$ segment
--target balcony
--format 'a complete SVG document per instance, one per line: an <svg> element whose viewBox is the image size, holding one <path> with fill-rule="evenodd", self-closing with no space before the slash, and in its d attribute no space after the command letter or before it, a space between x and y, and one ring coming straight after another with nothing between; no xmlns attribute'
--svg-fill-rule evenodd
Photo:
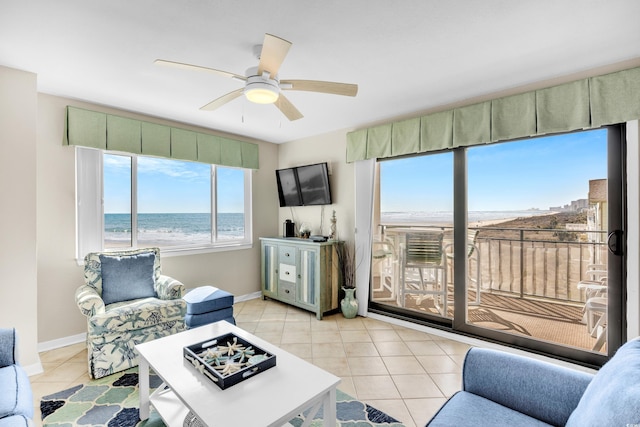
<svg viewBox="0 0 640 427"><path fill-rule="evenodd" d="M529 337L585 350L606 351L606 343L598 342L599 333L604 338L603 327L596 327L592 333L588 330L584 309L588 296L578 283L595 278L586 271L593 265L606 264L607 250L605 242L606 232L550 228L489 227L470 227L470 252L468 270L468 306L467 321L477 326ZM383 226L383 238L389 245L391 254L383 258L377 257L374 249L372 301L393 306L401 306L412 311L453 318L453 266L451 241L452 230L447 227L403 226ZM443 309L442 296L426 298L411 294L405 295L403 304L401 300L401 273L405 233L439 230L444 233L444 260L447 271L447 292L446 315ZM403 277L406 282L420 280L408 274ZM596 279L607 275L600 267Z"/></svg>

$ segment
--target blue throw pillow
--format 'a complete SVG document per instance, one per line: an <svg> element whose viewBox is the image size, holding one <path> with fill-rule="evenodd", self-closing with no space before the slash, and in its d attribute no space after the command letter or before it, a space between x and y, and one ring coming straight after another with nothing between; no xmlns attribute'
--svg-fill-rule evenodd
<svg viewBox="0 0 640 427"><path fill-rule="evenodd" d="M594 377L584 393L577 407L571 415L566 425L568 427L632 426L630 425L640 425L640 340L636 338L620 348L612 359L607 362Z"/></svg>
<svg viewBox="0 0 640 427"><path fill-rule="evenodd" d="M143 254L119 256L100 255L102 283L102 298L105 304L150 297L157 297L154 285L154 271L155 253L141 253Z"/></svg>

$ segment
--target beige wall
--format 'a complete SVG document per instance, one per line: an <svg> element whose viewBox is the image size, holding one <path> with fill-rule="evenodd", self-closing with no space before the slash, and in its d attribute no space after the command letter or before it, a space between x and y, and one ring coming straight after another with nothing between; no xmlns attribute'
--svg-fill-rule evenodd
<svg viewBox="0 0 640 427"><path fill-rule="evenodd" d="M75 258L75 161L74 148L62 145L65 111L65 107L69 105L205 132L212 131L178 123L143 116L44 94L38 94L38 128L37 147L38 169L37 213L38 229L38 342L42 343L76 335L86 332L85 320L74 303L74 292L83 282L83 268L77 265ZM240 296L260 291L260 249L258 236L275 235L278 229L278 205L274 171L277 165L278 145L258 141L260 152L260 169L253 172L253 191L254 245L252 249L192 255L166 257L162 259L163 272L181 281L189 288L206 284L211 284Z"/></svg>
<svg viewBox="0 0 640 427"><path fill-rule="evenodd" d="M36 135L37 85L36 74L0 67L0 160L0 328L16 327L19 337L19 355L20 363L26 366L39 363L37 352L37 323L39 314L37 310L36 229Z"/></svg>
<svg viewBox="0 0 640 427"><path fill-rule="evenodd" d="M279 226L278 233L282 234L282 223L287 219L293 219L298 229L303 221L311 226L313 234L330 235L330 219L335 209L337 220L337 236L339 240L353 241L354 237L355 201L354 164L346 164L346 130L341 130L280 145L278 168L283 168L323 162L328 162L330 170L330 182L333 204L324 206L308 206L288 208L279 208Z"/></svg>

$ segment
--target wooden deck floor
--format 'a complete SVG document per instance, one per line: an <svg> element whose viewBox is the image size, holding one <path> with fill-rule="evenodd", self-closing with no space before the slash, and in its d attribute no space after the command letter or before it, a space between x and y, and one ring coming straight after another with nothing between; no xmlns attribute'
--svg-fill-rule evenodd
<svg viewBox="0 0 640 427"><path fill-rule="evenodd" d="M580 306L573 304L563 304L549 301L528 299L505 295L500 295L482 292L480 305L469 306L467 321L480 327L503 331L503 332L522 335L585 350L591 350L597 340L591 337L583 320L583 314ZM425 313L439 314L431 298L425 299L419 303L414 295L406 296L405 308ZM382 304L398 306L397 302L388 300L390 295L388 291L374 293L374 301L378 300ZM453 316L453 300L451 295L450 306L448 311L449 317ZM472 292L469 298L472 301L475 297Z"/></svg>

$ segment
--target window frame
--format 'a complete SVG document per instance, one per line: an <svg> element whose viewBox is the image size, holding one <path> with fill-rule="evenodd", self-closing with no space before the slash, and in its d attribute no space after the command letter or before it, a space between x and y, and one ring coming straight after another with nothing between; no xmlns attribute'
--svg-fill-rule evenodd
<svg viewBox="0 0 640 427"><path fill-rule="evenodd" d="M189 255L213 252L247 249L253 247L252 194L252 182L250 169L210 164L211 216L211 243L202 243L191 245L169 246L160 246L163 256L172 256ZM152 157L123 152L102 150L76 146L76 257L79 265L84 264L84 257L88 252L121 250L124 248L104 248L104 154L117 155L131 158L131 197L132 237L131 246L125 249L135 249L139 247L137 243L137 157ZM243 170L244 180L244 238L218 240L217 219L217 188L216 173L218 167Z"/></svg>

